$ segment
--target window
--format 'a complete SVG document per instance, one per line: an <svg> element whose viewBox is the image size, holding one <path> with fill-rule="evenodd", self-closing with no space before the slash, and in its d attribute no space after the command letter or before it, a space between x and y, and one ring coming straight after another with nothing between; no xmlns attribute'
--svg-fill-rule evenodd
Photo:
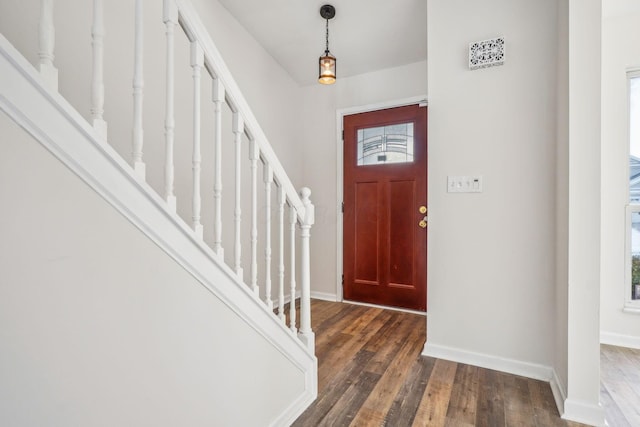
<svg viewBox="0 0 640 427"><path fill-rule="evenodd" d="M628 128L629 144L629 197L626 209L626 269L625 292L625 307L634 310L640 310L640 69L627 72L629 104Z"/></svg>
<svg viewBox="0 0 640 427"><path fill-rule="evenodd" d="M401 163L408 163L413 162L414 146L414 123L402 123L387 126L359 129L357 131L357 165L360 166L380 164Z"/></svg>

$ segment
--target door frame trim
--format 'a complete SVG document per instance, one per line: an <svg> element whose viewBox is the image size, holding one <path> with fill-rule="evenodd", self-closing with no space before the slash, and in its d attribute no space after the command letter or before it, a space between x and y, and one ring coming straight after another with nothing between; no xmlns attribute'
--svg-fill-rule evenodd
<svg viewBox="0 0 640 427"><path fill-rule="evenodd" d="M337 196L336 205L337 220L336 229L337 230L336 239L337 244L336 251L336 301L340 302L344 301L343 294L342 278L343 270L343 214L342 210L344 177L343 162L344 142L342 138L343 124L344 116L349 115L416 104L428 106L428 99L427 95L420 95L411 97L358 106L339 109L336 110L336 171L337 175L336 179L337 185L336 192Z"/></svg>

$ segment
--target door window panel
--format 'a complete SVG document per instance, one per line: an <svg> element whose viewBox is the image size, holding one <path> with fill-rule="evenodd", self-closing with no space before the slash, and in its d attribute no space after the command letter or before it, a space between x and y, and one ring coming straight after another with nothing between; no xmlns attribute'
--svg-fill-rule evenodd
<svg viewBox="0 0 640 427"><path fill-rule="evenodd" d="M410 163L414 161L414 123L403 123L385 126L357 129L357 166L398 163Z"/></svg>

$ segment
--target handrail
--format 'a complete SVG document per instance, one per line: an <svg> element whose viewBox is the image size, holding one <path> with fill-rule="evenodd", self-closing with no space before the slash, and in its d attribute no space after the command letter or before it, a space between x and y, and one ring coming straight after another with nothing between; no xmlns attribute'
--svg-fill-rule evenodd
<svg viewBox="0 0 640 427"><path fill-rule="evenodd" d="M170 7L170 3L175 3L179 14L179 22L190 42L196 41L200 43L205 55L205 67L212 73L214 78L220 79L225 89L227 103L233 112L239 112L245 124L245 131L248 137L256 142L259 148L261 156L265 163L269 164L277 181L285 190L288 200L297 211L298 221L302 224L306 220L305 205L298 194L268 141L268 139L263 131L221 55L201 21L197 12L189 0L165 0L165 7Z"/></svg>

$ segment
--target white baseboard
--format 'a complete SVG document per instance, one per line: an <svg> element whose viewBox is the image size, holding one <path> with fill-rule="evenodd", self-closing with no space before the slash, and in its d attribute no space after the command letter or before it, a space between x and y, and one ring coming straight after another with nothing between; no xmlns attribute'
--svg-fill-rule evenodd
<svg viewBox="0 0 640 427"><path fill-rule="evenodd" d="M550 380L550 385L552 392L559 414L564 414L564 403L566 399L566 388L559 378L555 369L552 369L552 376Z"/></svg>
<svg viewBox="0 0 640 427"><path fill-rule="evenodd" d="M566 391L555 370L547 366L479 353L459 349L427 342L421 355L423 355L486 368L530 378L549 382L557 407L563 419L595 426L604 426L604 412L601 406L566 398Z"/></svg>
<svg viewBox="0 0 640 427"><path fill-rule="evenodd" d="M339 302L339 301L336 294L321 292L311 291L310 295L312 299L325 300L323 301Z"/></svg>
<svg viewBox="0 0 640 427"><path fill-rule="evenodd" d="M500 371L538 380L546 381L550 381L552 377L552 367L511 359L494 356L431 343L428 340L425 344L422 355L438 358Z"/></svg>
<svg viewBox="0 0 640 427"><path fill-rule="evenodd" d="M306 384L306 389L313 391L310 393L303 393L285 410L274 420L269 425L269 427L291 426L302 413L316 400L318 387L317 380L317 375L313 376L307 377L310 383ZM316 358L314 367L317 374L317 360Z"/></svg>
<svg viewBox="0 0 640 427"><path fill-rule="evenodd" d="M597 405L573 399L566 399L564 405L564 412L561 417L566 420L577 422L593 426L606 426L604 411L601 405L597 404Z"/></svg>
<svg viewBox="0 0 640 427"><path fill-rule="evenodd" d="M636 349L640 349L640 337L636 336L619 334L615 333L607 332L600 332L600 340L601 344L613 345L614 346L624 347Z"/></svg>

